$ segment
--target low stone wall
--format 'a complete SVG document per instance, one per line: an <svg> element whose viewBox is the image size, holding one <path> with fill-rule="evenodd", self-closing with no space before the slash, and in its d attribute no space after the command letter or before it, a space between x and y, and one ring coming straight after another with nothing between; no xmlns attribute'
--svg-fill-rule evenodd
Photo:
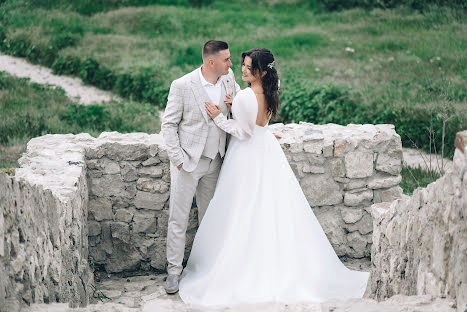
<svg viewBox="0 0 467 312"><path fill-rule="evenodd" d="M88 192L85 177L84 157L83 149L74 144L70 146L62 139L52 136L47 136L31 140L28 145L28 154L19 160L22 167L17 169L15 178L0 173L0 311L7 312L19 311L22 304L58 302L69 302L72 307L87 305L91 293L90 288L93 278L88 266L87 213ZM84 136L75 136L79 139Z"/></svg>
<svg viewBox="0 0 467 312"><path fill-rule="evenodd" d="M413 196L406 196L391 203L375 204L372 208L374 224L372 255L372 271L370 279L370 292L376 299L383 299L397 294L410 295L420 295L449 296L457 299L457 311L467 311L467 131L459 132L456 138L456 149L453 161L453 168L442 177L425 188L420 188L414 191Z"/></svg>
<svg viewBox="0 0 467 312"><path fill-rule="evenodd" d="M170 181L169 162L161 135L140 133L122 134L111 132L102 134L96 139L86 134L74 135L48 135L32 139L28 144L28 150L16 175L26 177L32 183L37 183L71 198L80 194L81 201L59 209L61 218L72 212L73 219L85 215L89 223L80 224L79 229L89 234L89 254L91 264L110 272L115 272L156 269L165 271L166 259L166 242ZM273 131L283 136L279 141L297 177L312 208L338 255L350 258L369 257L371 248L372 222L369 207L374 203L391 200L402 195L399 187L402 156L401 140L391 125L315 125L303 123L287 125L277 124L269 126ZM193 207L190 217L185 260L188 256L198 224L196 207ZM76 248L68 244L71 240L69 235L63 235L61 241L62 249L77 253ZM67 227L64 231L72 231L78 233L77 229Z"/></svg>

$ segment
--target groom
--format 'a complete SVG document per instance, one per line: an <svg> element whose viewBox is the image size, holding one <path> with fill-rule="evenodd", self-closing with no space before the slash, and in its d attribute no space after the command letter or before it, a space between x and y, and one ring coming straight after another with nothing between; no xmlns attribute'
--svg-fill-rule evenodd
<svg viewBox="0 0 467 312"><path fill-rule="evenodd" d="M182 264L185 248L186 232L188 224L188 219L193 199L195 195L198 209L198 219L200 223L213 196L219 173L226 148L226 133L216 126L205 110L205 102L210 102L218 105L224 115L228 115L232 99L240 89L230 68L232 66L228 44L222 41L211 40L205 43L202 51L203 65L192 72L172 82L162 124L162 130L163 136L170 160L171 180L170 200L167 241L168 276L166 282L165 289L168 294L175 294L178 290L179 278L182 271Z"/></svg>

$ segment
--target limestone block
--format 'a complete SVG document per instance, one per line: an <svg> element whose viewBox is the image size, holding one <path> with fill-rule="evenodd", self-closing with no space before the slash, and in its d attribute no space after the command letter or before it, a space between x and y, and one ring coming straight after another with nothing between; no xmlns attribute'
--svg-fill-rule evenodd
<svg viewBox="0 0 467 312"><path fill-rule="evenodd" d="M342 157L344 154L345 148L347 143L346 143L345 139L339 139L341 138L334 140L334 157Z"/></svg>
<svg viewBox="0 0 467 312"><path fill-rule="evenodd" d="M86 163L88 163L88 168L97 170L101 170L106 174L116 174L120 173L120 166L117 161L113 161L107 158L104 157L96 160L90 160Z"/></svg>
<svg viewBox="0 0 467 312"><path fill-rule="evenodd" d="M89 201L88 210L90 215L91 213L95 220L99 221L106 220L113 220L112 203L109 199L102 197L95 197L89 199Z"/></svg>
<svg viewBox="0 0 467 312"><path fill-rule="evenodd" d="M303 164L302 171L305 173L310 173L321 174L325 172L325 171L324 167L320 166L315 166L307 164L309 163L304 163L306 164Z"/></svg>
<svg viewBox="0 0 467 312"><path fill-rule="evenodd" d="M106 262L105 267L106 272L111 273L116 273L126 271L134 271L138 269L140 265L141 257L137 249L131 244L126 243L118 240L114 242L113 252Z"/></svg>
<svg viewBox="0 0 467 312"><path fill-rule="evenodd" d="M305 177L299 181L303 191L311 207L312 206L320 206L335 205L341 203L343 199L343 196L341 192L338 184L328 176L320 174L321 175L309 175Z"/></svg>
<svg viewBox="0 0 467 312"><path fill-rule="evenodd" d="M156 222L156 228L157 234L161 236L162 237L166 237L167 235L168 223L168 219L169 215L168 210L163 210L157 215ZM189 223L188 228L193 227L193 223L191 221L190 223L191 218L189 218ZM197 221L195 226L196 228L197 226Z"/></svg>
<svg viewBox="0 0 467 312"><path fill-rule="evenodd" d="M129 226L127 223L119 222L113 222L110 224L111 230L111 234L113 238L117 238L126 243L130 243L130 233Z"/></svg>
<svg viewBox="0 0 467 312"><path fill-rule="evenodd" d="M365 235L371 233L373 230L373 219L372 219L370 214L369 214L365 212L364 211L363 216L360 220L355 223L349 224L345 224L344 227L350 232L358 231L360 234Z"/></svg>
<svg viewBox="0 0 467 312"><path fill-rule="evenodd" d="M325 157L324 159L323 155L316 154L312 154L308 153L309 154L304 154L306 155L306 159L308 159L309 163L312 165L320 166L324 166L325 162Z"/></svg>
<svg viewBox="0 0 467 312"><path fill-rule="evenodd" d="M136 233L155 233L156 231L156 218L154 214L155 213L145 213L139 212L133 216L133 229L132 231Z"/></svg>
<svg viewBox="0 0 467 312"><path fill-rule="evenodd" d="M162 163L163 162L168 163L169 161L169 159L167 151L165 147L159 146L159 149L158 156Z"/></svg>
<svg viewBox="0 0 467 312"><path fill-rule="evenodd" d="M331 173L333 177L345 177L345 168L342 159L338 158L331 160L330 163Z"/></svg>
<svg viewBox="0 0 467 312"><path fill-rule="evenodd" d="M380 189L374 190L374 203L387 202L391 202L401 197L403 192L401 187L397 186L386 189Z"/></svg>
<svg viewBox="0 0 467 312"><path fill-rule="evenodd" d="M391 187L398 185L401 181L401 176L395 176L383 174L377 174L368 179L368 187L372 189L390 188Z"/></svg>
<svg viewBox="0 0 467 312"><path fill-rule="evenodd" d="M379 153L377 157L376 164L376 170L388 173L394 175L399 175L400 172L402 167L402 150L397 153L388 154L384 153Z"/></svg>
<svg viewBox="0 0 467 312"><path fill-rule="evenodd" d="M88 235L91 236L95 236L100 234L101 232L101 227L99 222L92 221L88 221Z"/></svg>
<svg viewBox="0 0 467 312"><path fill-rule="evenodd" d="M112 196L131 197L131 194L127 192L125 185L120 175L103 175L102 177L89 179L90 184L89 188L92 194L101 197L107 198Z"/></svg>
<svg viewBox="0 0 467 312"><path fill-rule="evenodd" d="M367 184L366 178L361 178L363 179L352 179L345 183L344 188L345 192L346 191L357 189L365 188Z"/></svg>
<svg viewBox="0 0 467 312"><path fill-rule="evenodd" d="M133 213L132 213L126 209L118 209L116 212L114 217L115 221L119 221L128 223L132 221L133 217Z"/></svg>
<svg viewBox="0 0 467 312"><path fill-rule="evenodd" d="M360 209L348 208L341 208L341 212L342 218L343 219L345 223L352 224L358 221L362 218L364 214L364 210Z"/></svg>
<svg viewBox="0 0 467 312"><path fill-rule="evenodd" d="M159 157L155 156L157 157L153 157L146 159L148 160L143 161L142 164L144 166L150 166L155 165L161 162L159 158Z"/></svg>
<svg viewBox="0 0 467 312"><path fill-rule="evenodd" d="M332 139L326 139L325 137L323 144L323 156L327 158L333 156L334 143Z"/></svg>
<svg viewBox="0 0 467 312"><path fill-rule="evenodd" d="M149 249L148 247L148 252L150 255L151 263L151 267L152 267L157 270L162 271L166 270L166 264L167 260L166 251L166 239L164 238L156 238L155 242Z"/></svg>
<svg viewBox="0 0 467 312"><path fill-rule="evenodd" d="M347 235L347 240L348 244L354 251L353 256L357 258L361 258L365 256L365 252L367 244L367 239L361 234L357 231L355 231Z"/></svg>
<svg viewBox="0 0 467 312"><path fill-rule="evenodd" d="M306 153L317 154L322 154L323 146L323 140L312 140L304 143L303 148Z"/></svg>
<svg viewBox="0 0 467 312"><path fill-rule="evenodd" d="M109 222L101 222L101 242L100 247L108 254L112 254L113 250L112 235L111 231L110 224Z"/></svg>
<svg viewBox="0 0 467 312"><path fill-rule="evenodd" d="M149 147L149 155L152 157L156 156L159 150L159 146L156 144L151 144Z"/></svg>
<svg viewBox="0 0 467 312"><path fill-rule="evenodd" d="M140 176L148 176L156 178L158 178L162 177L163 173L163 168L160 166L151 166L147 167L144 167L139 169L138 172Z"/></svg>
<svg viewBox="0 0 467 312"><path fill-rule="evenodd" d="M136 181L138 178L138 172L135 167L131 162L125 161L123 161L119 164L121 164L121 173L123 181L128 182Z"/></svg>
<svg viewBox="0 0 467 312"><path fill-rule="evenodd" d="M134 201L134 205L138 208L143 208L148 209L159 210L163 209L164 206L169 197L169 192L162 194L156 193L152 193L140 191L137 191L135 200Z"/></svg>
<svg viewBox="0 0 467 312"><path fill-rule="evenodd" d="M344 204L347 206L357 206L364 202L365 201L371 201L373 198L373 191L371 190L364 190L366 191L358 192L345 192L344 199Z"/></svg>
<svg viewBox="0 0 467 312"><path fill-rule="evenodd" d="M126 142L109 142L104 144L99 148L103 149L104 153L108 158L116 161L127 160L141 160L147 158L148 156L149 149L146 144L140 144L142 143L134 144L126 144Z"/></svg>
<svg viewBox="0 0 467 312"><path fill-rule="evenodd" d="M165 182L161 180L157 180L149 178L139 178L136 183L136 185L137 189L142 191L154 193L164 193L168 191L169 187L168 183Z"/></svg>
<svg viewBox="0 0 467 312"><path fill-rule="evenodd" d="M373 173L373 152L362 152L358 151L356 152L349 152L344 155L345 162L346 176L350 178L362 178L371 176Z"/></svg>

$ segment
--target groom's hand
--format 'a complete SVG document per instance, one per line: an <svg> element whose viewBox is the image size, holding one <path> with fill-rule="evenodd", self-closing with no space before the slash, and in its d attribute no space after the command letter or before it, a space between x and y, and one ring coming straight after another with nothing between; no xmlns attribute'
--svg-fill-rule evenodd
<svg viewBox="0 0 467 312"><path fill-rule="evenodd" d="M272 134L278 139L281 139L283 137L281 136L280 135L273 132Z"/></svg>
<svg viewBox="0 0 467 312"><path fill-rule="evenodd" d="M180 171L183 165L183 163L179 165L178 164L177 169Z"/></svg>

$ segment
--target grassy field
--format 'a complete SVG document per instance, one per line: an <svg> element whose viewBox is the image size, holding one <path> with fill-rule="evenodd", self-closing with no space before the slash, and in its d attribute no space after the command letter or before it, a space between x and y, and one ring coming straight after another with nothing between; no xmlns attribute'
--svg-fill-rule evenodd
<svg viewBox="0 0 467 312"><path fill-rule="evenodd" d="M240 52L258 46L268 47L277 57L276 65L280 71L283 109L279 121L288 122L303 120L316 123L333 122L342 124L353 123L393 123L405 146L440 151L443 119L449 120L446 125L446 154L451 157L455 132L467 128L467 21L465 11L433 6L421 12L402 7L389 10L375 9L371 10L353 9L336 12L320 11L303 1L262 1L255 3L244 0L232 2L217 0L207 7L193 8L184 0L176 1L177 5L164 5L162 0L155 5L127 6L132 4L157 2L133 0L119 1L49 0L45 1L5 0L0 2L0 48L4 53L25 57L31 61L51 67L57 72L79 76L86 82L104 89L109 89L145 107L149 104L163 109L170 81L201 65L200 49L206 40L214 38L229 41L234 72L240 76ZM17 117L18 126L8 120L8 127L21 129L16 133L10 131L8 140L3 132L1 143L24 141L22 130L23 121ZM61 129L44 129L31 124L30 135L51 131L81 131L76 123L58 124ZM88 119L103 118L99 109L84 112ZM0 113L0 117L5 120L6 109ZM434 137L430 145L430 131Z"/></svg>
<svg viewBox="0 0 467 312"><path fill-rule="evenodd" d="M74 104L64 93L62 89L31 83L28 79L12 77L0 71L0 168L10 168L18 167L17 160L25 149L26 144L31 138L45 134L68 133L79 133L86 132L96 137L103 131L138 132L156 133L160 131L160 126L158 110L152 105L127 101L121 102L110 102L103 105L91 105L85 106Z"/></svg>

